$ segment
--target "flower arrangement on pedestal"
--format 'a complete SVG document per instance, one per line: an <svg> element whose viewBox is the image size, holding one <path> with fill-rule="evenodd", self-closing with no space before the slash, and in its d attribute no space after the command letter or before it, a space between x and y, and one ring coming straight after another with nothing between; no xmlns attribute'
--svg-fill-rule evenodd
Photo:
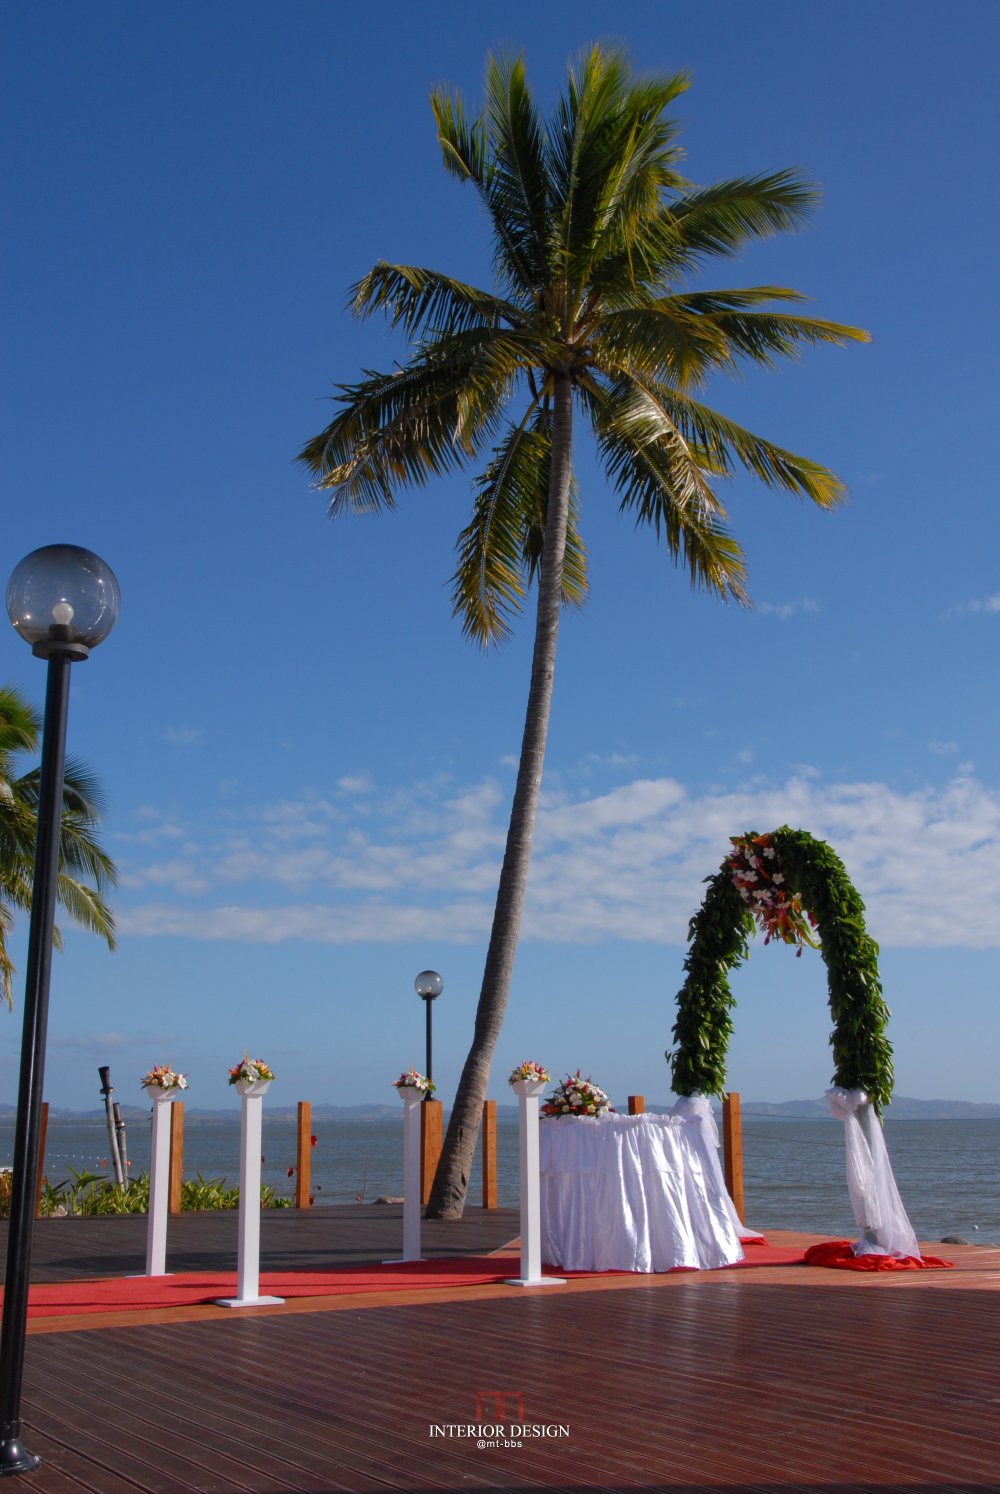
<svg viewBox="0 0 1000 1494"><path fill-rule="evenodd" d="M263 1081L269 1082L274 1080L273 1070L260 1058L251 1060L246 1051L242 1060L228 1071L228 1085L234 1086L240 1083L251 1085Z"/></svg>
<svg viewBox="0 0 1000 1494"><path fill-rule="evenodd" d="M437 1087L429 1078L419 1073L411 1065L407 1071L403 1072L394 1083L396 1090L414 1089L425 1095L432 1094Z"/></svg>
<svg viewBox="0 0 1000 1494"><path fill-rule="evenodd" d="M533 1061L525 1061L510 1071L508 1079L509 1084L513 1085L520 1081L530 1080L544 1084L550 1082L551 1076L549 1072Z"/></svg>
<svg viewBox="0 0 1000 1494"><path fill-rule="evenodd" d="M777 853L769 835L748 835L731 838L733 851L726 863L743 902L765 935L765 946L774 937L789 945L796 945L799 957L805 944L818 950L819 944L812 931L816 924L813 915L804 910L799 893L788 884Z"/></svg>
<svg viewBox="0 0 1000 1494"><path fill-rule="evenodd" d="M175 1072L168 1064L155 1065L141 1077L140 1083L143 1088L149 1090L184 1090L189 1086L185 1075Z"/></svg>
<svg viewBox="0 0 1000 1494"><path fill-rule="evenodd" d="M590 1077L583 1079L579 1068L574 1075L568 1075L557 1086L541 1107L541 1115L554 1118L568 1116L595 1118L606 1113L613 1113L609 1098L605 1092L593 1083Z"/></svg>

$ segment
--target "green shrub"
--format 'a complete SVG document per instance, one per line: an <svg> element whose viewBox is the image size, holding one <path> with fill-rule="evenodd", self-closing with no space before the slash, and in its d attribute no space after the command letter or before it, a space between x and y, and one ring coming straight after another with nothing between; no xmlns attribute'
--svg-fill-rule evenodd
<svg viewBox="0 0 1000 1494"><path fill-rule="evenodd" d="M120 1188L104 1174L69 1168L70 1177L54 1184L43 1178L40 1199L41 1216L145 1214L149 1206L149 1176L145 1173L130 1179ZM205 1178L199 1173L196 1178L182 1182L181 1211L233 1210L239 1206L239 1186L228 1186L225 1178ZM280 1197L270 1185L261 1184L261 1207L267 1209L292 1207L291 1200ZM12 1172L0 1172L0 1217L9 1216Z"/></svg>

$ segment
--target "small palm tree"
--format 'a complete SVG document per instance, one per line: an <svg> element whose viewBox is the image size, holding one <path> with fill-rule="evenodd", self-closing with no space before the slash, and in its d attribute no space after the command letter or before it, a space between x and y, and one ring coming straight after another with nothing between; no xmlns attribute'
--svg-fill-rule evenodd
<svg viewBox="0 0 1000 1494"><path fill-rule="evenodd" d="M36 768L16 777L15 760L19 754L34 754L39 748L41 720L15 689L3 686L0 690L0 995L10 1009L13 968L6 948L15 910L30 911L39 796L40 769ZM114 917L100 895L103 889L116 884L115 866L97 842L94 831L101 813L103 796L92 774L76 761L66 760L56 897L76 923L103 936L111 950L115 947ZM55 946L62 948L58 927L54 932ZM93 887L80 877L90 878Z"/></svg>
<svg viewBox="0 0 1000 1494"><path fill-rule="evenodd" d="M741 466L767 484L830 509L844 494L834 473L739 426L696 397L710 378L749 363L770 367L804 345L868 340L858 329L800 314L796 291L770 285L712 291L685 288L707 259L735 255L750 242L802 226L818 198L816 189L791 170L694 188L680 175L676 125L665 112L688 86L688 76L637 77L621 52L596 46L570 70L567 89L547 123L537 115L520 58L488 57L483 111L471 119L458 95L435 91L430 99L446 168L477 191L492 225L495 288L485 291L426 268L379 263L353 288L356 314L383 313L412 340L412 354L403 366L338 387L335 418L299 454L331 497L329 514L390 509L401 486L422 486L473 459L483 461L469 523L459 536L453 602L466 634L483 645L503 640L532 580L538 581L536 628L523 743L474 1036L459 1088L427 1213L445 1218L461 1213L494 1048L507 1000L519 932L547 734L561 603L582 603L588 584L572 464L574 418L585 416L621 511L653 530L699 588L746 603L743 552L728 531L717 483Z"/></svg>

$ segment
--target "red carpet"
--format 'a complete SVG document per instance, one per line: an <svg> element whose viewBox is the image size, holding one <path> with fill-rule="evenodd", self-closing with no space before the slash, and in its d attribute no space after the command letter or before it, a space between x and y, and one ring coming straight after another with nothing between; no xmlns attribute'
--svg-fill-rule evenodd
<svg viewBox="0 0 1000 1494"><path fill-rule="evenodd" d="M847 1240L824 1241L809 1247L804 1253L804 1260L807 1265L871 1272L880 1272L900 1270L952 1268L954 1263L933 1256L913 1257L897 1257L875 1254L854 1255L852 1242Z"/></svg>
<svg viewBox="0 0 1000 1494"><path fill-rule="evenodd" d="M259 1293L286 1298L460 1287L502 1282L518 1274L519 1256L509 1255L344 1267L328 1272L261 1273ZM203 1272L153 1277L102 1278L75 1282L33 1284L29 1291L29 1318L155 1309L203 1304L236 1295L236 1274ZM732 1267L799 1264L804 1259L801 1248L776 1247L754 1242L746 1244L747 1258ZM573 1279L627 1273L565 1272L546 1267L548 1274L561 1274Z"/></svg>
<svg viewBox="0 0 1000 1494"><path fill-rule="evenodd" d="M728 1269L733 1269L760 1266L776 1266L801 1264L804 1259L802 1246L775 1246L762 1239L758 1241L742 1241L744 1252L744 1259Z"/></svg>
<svg viewBox="0 0 1000 1494"><path fill-rule="evenodd" d="M766 1240L741 1240L745 1257L729 1266L718 1268L725 1270L767 1266L799 1265L803 1263L804 1257L802 1246L777 1246L769 1244ZM674 1271L696 1271L697 1267L675 1267Z"/></svg>
<svg viewBox="0 0 1000 1494"><path fill-rule="evenodd" d="M262 1273L259 1280L260 1294L287 1298L466 1286L500 1281L516 1273L517 1258L471 1257L467 1258L345 1267L328 1272ZM29 1290L29 1317L95 1313L195 1305L236 1296L236 1274L203 1272L153 1277L105 1278L67 1283L32 1284Z"/></svg>

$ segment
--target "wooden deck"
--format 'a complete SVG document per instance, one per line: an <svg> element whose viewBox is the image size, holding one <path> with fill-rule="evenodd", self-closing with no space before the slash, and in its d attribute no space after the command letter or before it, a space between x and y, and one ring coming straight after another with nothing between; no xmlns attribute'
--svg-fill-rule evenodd
<svg viewBox="0 0 1000 1494"><path fill-rule="evenodd" d="M648 1277L614 1276L531 1290L493 1284L453 1291L299 1300L281 1307L228 1311L211 1307L31 1322L26 1361L24 1443L45 1460L24 1486L35 1494L326 1494L330 1491L618 1491L787 1494L994 1494L1000 1486L1000 1249L948 1247L956 1270L872 1276L792 1266ZM298 1269L395 1255L401 1239L400 1210L367 1206L264 1216L262 1269ZM41 1220L36 1232L33 1279L62 1280L141 1268L144 1220ZM172 1222L168 1264L177 1270L233 1266L235 1218L186 1215ZM424 1225L427 1254L481 1253L501 1246L518 1228L514 1213L470 1211L465 1221ZM482 1447L455 1428L512 1422L553 1431L519 1439L521 1447Z"/></svg>

